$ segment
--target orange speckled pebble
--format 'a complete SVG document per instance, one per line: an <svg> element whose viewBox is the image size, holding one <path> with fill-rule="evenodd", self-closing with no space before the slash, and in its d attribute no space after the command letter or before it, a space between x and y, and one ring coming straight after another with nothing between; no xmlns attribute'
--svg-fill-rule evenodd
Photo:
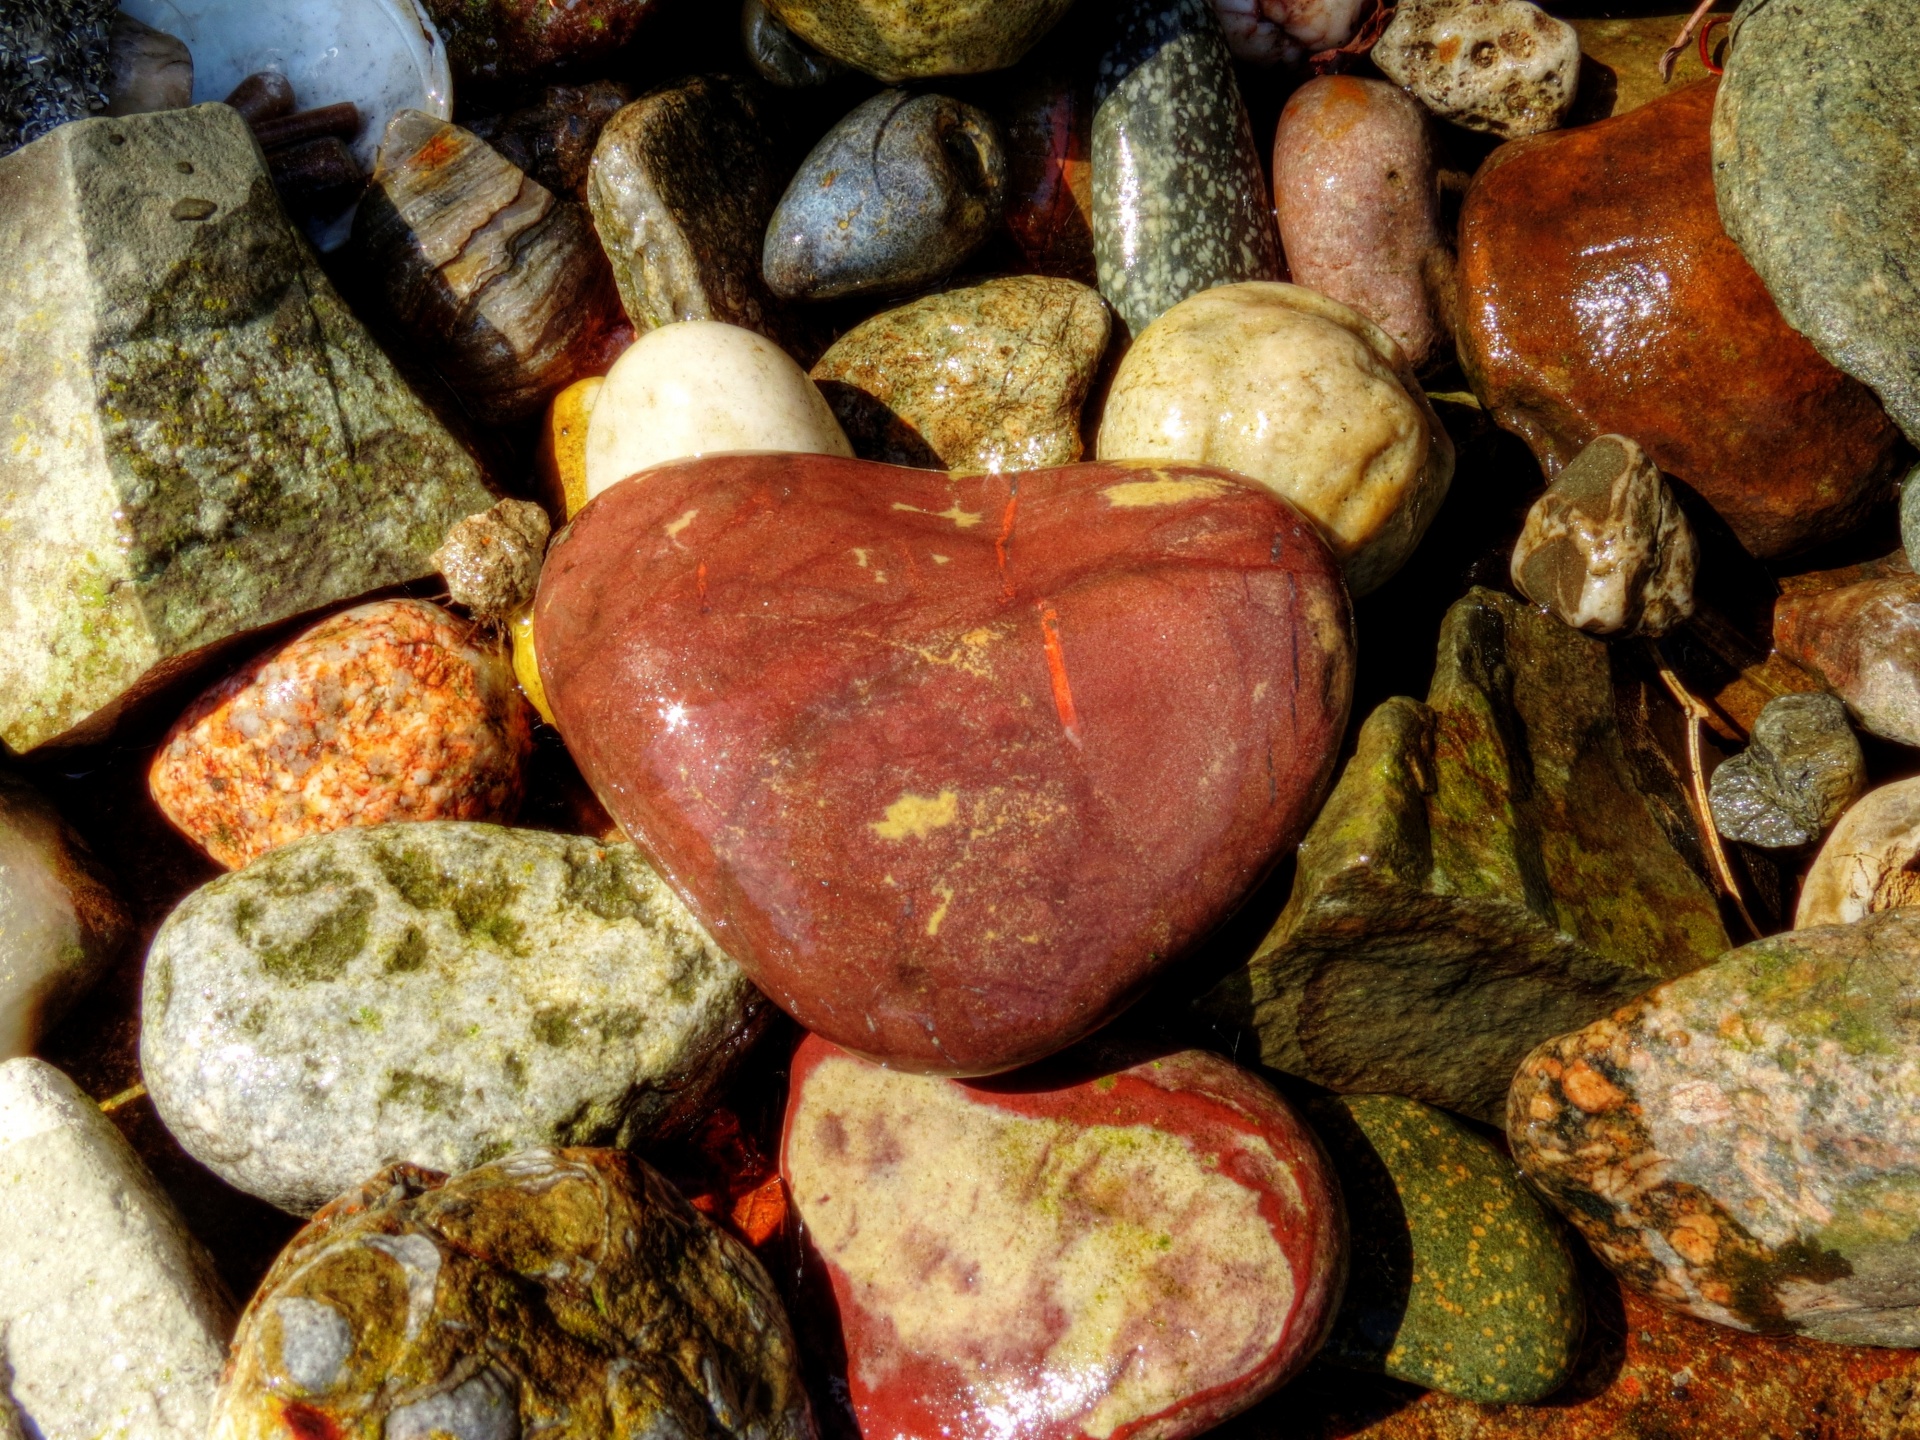
<svg viewBox="0 0 1920 1440"><path fill-rule="evenodd" d="M406 820L511 820L523 795L523 762L531 749L531 720L502 647L469 638L470 624L426 601L393 600L363 605L325 620L209 690L174 724L149 773L152 796L171 821L219 862L233 869L293 839L352 826Z"/></svg>

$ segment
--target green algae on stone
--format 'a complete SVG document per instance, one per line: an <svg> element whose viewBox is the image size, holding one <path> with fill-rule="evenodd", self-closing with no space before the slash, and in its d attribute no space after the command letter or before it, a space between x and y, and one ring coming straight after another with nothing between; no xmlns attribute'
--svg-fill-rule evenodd
<svg viewBox="0 0 1920 1440"><path fill-rule="evenodd" d="M280 1440L291 1435L506 1440L525 1435L584 1437L699 1436L712 1440L813 1440L817 1433L799 1371L795 1340L773 1285L749 1250L703 1218L658 1173L630 1154L600 1148L521 1151L451 1178L402 1164L361 1181L314 1217L275 1262L241 1320L215 1407L212 1440Z"/></svg>
<svg viewBox="0 0 1920 1440"><path fill-rule="evenodd" d="M1797 1332L1831 1342L1920 1348L1920 1043L1913 996L1920 991L1920 911L1903 907L1848 925L1787 932L1743 946L1706 969L1662 985L1606 1019L1546 1042L1527 1058L1512 1086L1507 1121L1516 1162L1628 1284L1672 1308L1750 1332Z"/></svg>
<svg viewBox="0 0 1920 1440"><path fill-rule="evenodd" d="M0 743L16 751L103 736L127 704L192 668L222 642L296 615L434 572L430 557L451 524L492 504L474 461L423 407L338 296L283 212L250 131L228 107L203 107L74 123L0 161L0 245L11 261L0 287L0 393L12 427L0 455L0 569L10 577L0 616L11 642L0 655Z"/></svg>
<svg viewBox="0 0 1920 1440"><path fill-rule="evenodd" d="M766 0L772 15L802 41L824 54L889 83L948 75L973 74L1013 66L1072 7L1070 0L862 0Z"/></svg>
<svg viewBox="0 0 1920 1440"><path fill-rule="evenodd" d="M1852 0L1846 4L1744 2L1734 18L1725 75L1716 98L1711 139L1718 210L1728 233L1760 276L1784 318L1835 365L1872 388L1909 439L1920 443L1920 262L1920 37L1910 0Z"/></svg>
<svg viewBox="0 0 1920 1440"><path fill-rule="evenodd" d="M449 820L333 831L279 848L191 894L159 930L149 955L141 1040L142 1066L157 1109L183 1145L233 1185L303 1214L382 1165L401 1160L455 1170L530 1144L632 1143L672 1129L698 1113L766 1016L761 997L632 846Z"/></svg>
<svg viewBox="0 0 1920 1440"><path fill-rule="evenodd" d="M1729 945L1714 896L1700 874L1686 801L1638 731L1619 724L1608 647L1504 595L1476 588L1451 608L1442 626L1437 668L1427 702L1390 698L1363 723L1354 754L1301 848L1291 900L1254 957L1198 1002L1208 1021L1256 1041L1261 1062L1344 1092L1397 1092L1497 1123L1515 1066L1540 1039L1593 1021L1654 984L1708 964Z"/></svg>
<svg viewBox="0 0 1920 1440"><path fill-rule="evenodd" d="M1346 1296L1324 1354L1329 1359L1483 1403L1526 1403L1558 1389L1572 1369L1585 1315L1574 1260L1559 1228L1495 1144L1443 1111L1394 1095L1326 1097L1308 1110L1340 1176L1353 1245Z"/></svg>
<svg viewBox="0 0 1920 1440"><path fill-rule="evenodd" d="M1235 77L1232 58L1208 0L1127 0L1115 9L1112 40L1098 63L1091 151L1094 247L1099 288L1134 335L1174 304L1216 285L1247 280L1278 280L1283 272L1278 232L1246 109Z"/></svg>
<svg viewBox="0 0 1920 1440"><path fill-rule="evenodd" d="M811 373L860 457L885 463L1006 474L1076 462L1084 453L1079 415L1107 346L1111 321L1099 294L1073 281L1017 275L945 292L881 313L853 328L830 348Z"/></svg>

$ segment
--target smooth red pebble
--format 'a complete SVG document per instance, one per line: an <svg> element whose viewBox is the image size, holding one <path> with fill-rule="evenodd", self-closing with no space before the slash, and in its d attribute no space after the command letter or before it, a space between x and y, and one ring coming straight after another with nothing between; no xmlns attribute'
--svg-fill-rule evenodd
<svg viewBox="0 0 1920 1440"><path fill-rule="evenodd" d="M1276 1389L1319 1348L1338 1302L1345 1265L1345 1226L1338 1193L1316 1141L1283 1100L1254 1076L1216 1055L1189 1050L1120 1069L1082 1068L1077 1077L972 1083L884 1070L810 1036L795 1055L781 1164L816 1267L824 1267L838 1312L851 1405L867 1440L938 1436L954 1440L1178 1440L1210 1428Z"/></svg>
<svg viewBox="0 0 1920 1440"><path fill-rule="evenodd" d="M472 624L424 601L402 599L363 604L322 621L205 692L171 728L148 775L152 796L171 822L221 864L235 869L269 849L302 837L352 826L407 820L510 821L522 800L525 762L532 749L531 713L517 690L504 646L478 637Z"/></svg>
<svg viewBox="0 0 1920 1440"><path fill-rule="evenodd" d="M912 1070L986 1074L1042 1058L1094 1030L1216 923L1301 835L1324 792L1351 697L1350 610L1337 566L1308 520L1264 488L1224 471L1192 466L1077 465L1010 476L953 475L812 455L728 455L663 465L611 488L580 513L549 555L536 605L536 642L545 689L570 752L615 819L655 859L720 945L799 1022L858 1053Z"/></svg>

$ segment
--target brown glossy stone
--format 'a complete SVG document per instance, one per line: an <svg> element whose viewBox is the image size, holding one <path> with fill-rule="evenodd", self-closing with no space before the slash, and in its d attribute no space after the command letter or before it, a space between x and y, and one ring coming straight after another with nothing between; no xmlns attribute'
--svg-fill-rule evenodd
<svg viewBox="0 0 1920 1440"><path fill-rule="evenodd" d="M1782 319L1759 279L1720 227L1709 157L1712 82L1686 88L1613 120L1505 145L1482 167L1463 205L1460 233L1460 356L1476 391L1500 424L1524 437L1551 473L1603 431L1631 434L1664 471L1688 484L1718 510L1747 549L1762 557L1786 554L1843 534L1889 492L1899 439L1872 392L1833 367Z"/></svg>
<svg viewBox="0 0 1920 1440"><path fill-rule="evenodd" d="M1781 655L1821 679L1845 701L1863 729L1903 744L1920 745L1920 576L1894 574L1820 592L1784 595L1775 605L1774 640Z"/></svg>
<svg viewBox="0 0 1920 1440"><path fill-rule="evenodd" d="M1019 81L994 111L1001 122L1008 167L1005 223L1031 268L1039 274L1094 284L1096 279L1092 235L1092 169L1090 151L1093 106L1091 77L1080 67L1043 67Z"/></svg>
<svg viewBox="0 0 1920 1440"><path fill-rule="evenodd" d="M979 1075L1039 1059L1096 1028L1217 922L1303 831L1324 790L1349 705L1352 666L1347 602L1337 567L1310 522L1262 487L1227 472L1189 465L1084 465L1005 476L947 475L814 455L722 455L658 466L592 501L551 551L536 606L537 650L549 700L571 751L615 818L654 858L717 940L789 1014L839 1044L905 1069Z"/></svg>
<svg viewBox="0 0 1920 1440"><path fill-rule="evenodd" d="M955 1440L1054 1440L1135 1435L1182 1440L1255 1403L1300 1367L1322 1341L1339 1296L1346 1249L1338 1186L1312 1132L1268 1085L1217 1055L1191 1049L1143 1061L1048 1065L1009 1084L974 1085L875 1067L811 1036L795 1055L781 1162L812 1255L833 1285L851 1403L864 1437L939 1436Z"/></svg>

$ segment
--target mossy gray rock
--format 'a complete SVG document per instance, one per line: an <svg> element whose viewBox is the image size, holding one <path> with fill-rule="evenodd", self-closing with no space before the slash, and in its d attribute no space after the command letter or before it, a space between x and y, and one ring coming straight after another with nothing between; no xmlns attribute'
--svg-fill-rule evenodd
<svg viewBox="0 0 1920 1440"><path fill-rule="evenodd" d="M1393 697L1366 719L1353 756L1301 848L1291 900L1255 955L1198 1003L1214 1026L1255 1040L1261 1062L1344 1092L1389 1091L1497 1122L1513 1070L1534 1043L1602 1016L1654 984L1706 965L1729 947L1716 900L1698 870L1697 840L1681 793L1640 729L1619 723L1608 647L1510 598L1476 587L1446 614L1428 702Z"/></svg>
<svg viewBox="0 0 1920 1440"><path fill-rule="evenodd" d="M1559 1388L1571 1369L1583 1330L1585 1311L1573 1256L1557 1223L1493 1142L1445 1112L1396 1095L1326 1097L1307 1109L1334 1162L1348 1209L1352 1246L1346 1295L1323 1356L1345 1366L1374 1371L1482 1404L1534 1402Z"/></svg>
<svg viewBox="0 0 1920 1440"><path fill-rule="evenodd" d="M1872 387L1908 438L1920 443L1920 172L1920 37L1910 0L1856 0L1844 5L1746 0L1735 15L1725 74L1716 97L1712 133L1713 170L1719 213L1728 233L1757 271L1784 318L1837 367Z"/></svg>
<svg viewBox="0 0 1920 1440"><path fill-rule="evenodd" d="M423 407L338 296L282 211L258 147L236 111L215 105L68 125L0 161L0 250L9 260L0 290L0 403L10 426L0 457L0 618L0 743L20 753L50 742L98 739L132 700L192 667L221 642L295 615L433 573L430 556L452 523L493 503L473 460Z"/></svg>
<svg viewBox="0 0 1920 1440"><path fill-rule="evenodd" d="M342 830L287 845L191 894L160 928L146 962L141 1051L144 1075L160 1115L188 1150L235 1186L303 1215L396 1160L456 1171L534 1144L634 1143L695 1116L767 1013L758 993L632 846L449 820Z"/></svg>
<svg viewBox="0 0 1920 1440"><path fill-rule="evenodd" d="M631 1156L605 1149L532 1150L451 1178L402 1166L373 1177L317 1216L280 1255L242 1317L210 1432L214 1440L384 1436L386 1440L519 1440L523 1436L735 1440L813 1440L817 1432L800 1374L794 1337L771 1281L746 1247L703 1218L661 1176Z"/></svg>
<svg viewBox="0 0 1920 1440"><path fill-rule="evenodd" d="M1850 924L1795 931L1754 942L1582 1029L1547 1042L1529 1056L1514 1081L1507 1119L1515 1161L1627 1283L1671 1308L1742 1330L1805 1335L1838 1344L1920 1348L1920 1053L1913 996L1920 987L1920 910L1902 907Z"/></svg>

